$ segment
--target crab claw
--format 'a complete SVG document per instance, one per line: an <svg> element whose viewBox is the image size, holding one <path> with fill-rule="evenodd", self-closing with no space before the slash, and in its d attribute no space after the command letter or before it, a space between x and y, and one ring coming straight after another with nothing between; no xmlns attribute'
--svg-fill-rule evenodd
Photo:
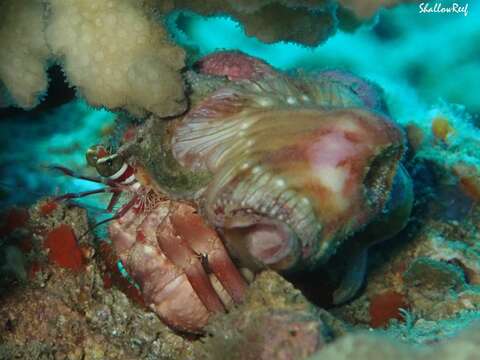
<svg viewBox="0 0 480 360"><path fill-rule="evenodd" d="M215 232L206 225L193 207L187 204L167 200L162 202L149 213L136 213L132 210L110 225L111 238L118 254L133 279L139 284L146 303L168 325L178 330L190 332L198 332L205 326L211 314L224 311L233 302L238 303L243 299L246 288L246 283L230 259L221 241Z"/></svg>
<svg viewBox="0 0 480 360"><path fill-rule="evenodd" d="M173 226L176 232L188 245L202 260L205 267L213 273L227 292L236 303L243 301L244 296L246 289L246 283L234 265L221 241L215 231L206 225L201 216L196 213L195 209L188 205L184 204L180 204L170 217Z"/></svg>

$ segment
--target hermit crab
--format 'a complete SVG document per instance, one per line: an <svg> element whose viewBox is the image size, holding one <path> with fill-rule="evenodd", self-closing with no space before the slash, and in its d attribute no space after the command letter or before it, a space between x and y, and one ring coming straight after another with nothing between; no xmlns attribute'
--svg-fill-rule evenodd
<svg viewBox="0 0 480 360"><path fill-rule="evenodd" d="M237 52L219 52L200 60L185 76L191 87L191 106L188 112L173 119L150 118L137 129L135 138L120 147L116 154L108 154L103 147L92 147L87 155L90 164L95 166L107 185L106 191L113 193L109 210L123 193L128 198L112 218L109 227L110 238L126 269L140 286L147 303L168 324L175 328L188 331L197 331L205 325L210 314L224 310L230 303L242 301L247 285L238 268L246 268L253 272L268 268L287 274L323 267L340 248L345 248L351 265L334 296L334 303L344 302L355 294L364 278L366 249L372 244L396 233L406 224L412 205L412 191L410 178L400 163L404 150L403 132L389 117L379 88L365 80L342 71L327 71L314 75L285 75L260 60ZM67 169L60 168L68 175L76 176Z"/></svg>

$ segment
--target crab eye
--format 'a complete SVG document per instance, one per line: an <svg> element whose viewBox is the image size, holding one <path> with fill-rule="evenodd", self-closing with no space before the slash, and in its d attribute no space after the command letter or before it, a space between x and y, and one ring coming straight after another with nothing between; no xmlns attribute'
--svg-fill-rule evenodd
<svg viewBox="0 0 480 360"><path fill-rule="evenodd" d="M108 156L108 153L102 145L94 145L89 147L85 154L87 163L90 166L96 166L98 159L103 157Z"/></svg>
<svg viewBox="0 0 480 360"><path fill-rule="evenodd" d="M95 166L96 163L98 158L97 157L97 148L96 150L97 145L96 145L89 147L85 154L87 163L90 166Z"/></svg>
<svg viewBox="0 0 480 360"><path fill-rule="evenodd" d="M99 158L96 162L95 166L98 172L101 176L108 177L113 175L121 169L124 162L122 158L116 154L106 157Z"/></svg>

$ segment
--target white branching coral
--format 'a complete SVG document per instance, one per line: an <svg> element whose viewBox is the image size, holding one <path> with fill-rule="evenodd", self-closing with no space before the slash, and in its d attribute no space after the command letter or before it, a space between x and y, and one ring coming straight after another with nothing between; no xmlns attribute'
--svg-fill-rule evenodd
<svg viewBox="0 0 480 360"><path fill-rule="evenodd" d="M83 96L93 105L102 105L112 108L124 108L139 116L145 110L161 116L175 115L184 110L186 105L182 80L179 71L184 65L184 51L169 42L165 29L148 15L139 2L128 0L50 0L50 7L46 37L55 57L60 60L70 83L74 84Z"/></svg>
<svg viewBox="0 0 480 360"><path fill-rule="evenodd" d="M8 1L0 1L0 84L9 95L0 100L0 105L8 105L13 102L24 108L31 108L37 105L39 97L46 92L48 83L46 73L47 61L49 53L43 34L43 22L42 18L43 10L42 3L38 0L12 0Z"/></svg>
<svg viewBox="0 0 480 360"><path fill-rule="evenodd" d="M123 108L138 116L149 112L161 116L170 116L183 112L187 106L180 71L184 65L184 51L170 42L164 26L152 18L151 12L142 6L139 0L3 0L0 4L0 86L9 94L0 104L7 105L11 102L23 108L31 108L38 103L38 96L46 91L47 85L46 69L48 60L59 62L63 68L67 79L90 104L115 109Z"/></svg>

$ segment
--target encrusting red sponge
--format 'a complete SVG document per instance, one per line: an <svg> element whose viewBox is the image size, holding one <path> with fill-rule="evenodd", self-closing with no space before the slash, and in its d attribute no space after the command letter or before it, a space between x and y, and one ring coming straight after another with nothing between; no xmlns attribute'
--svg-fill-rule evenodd
<svg viewBox="0 0 480 360"><path fill-rule="evenodd" d="M62 224L48 233L44 245L49 251L49 260L61 267L75 271L81 271L85 267L81 250L77 243L75 235L70 225Z"/></svg>

